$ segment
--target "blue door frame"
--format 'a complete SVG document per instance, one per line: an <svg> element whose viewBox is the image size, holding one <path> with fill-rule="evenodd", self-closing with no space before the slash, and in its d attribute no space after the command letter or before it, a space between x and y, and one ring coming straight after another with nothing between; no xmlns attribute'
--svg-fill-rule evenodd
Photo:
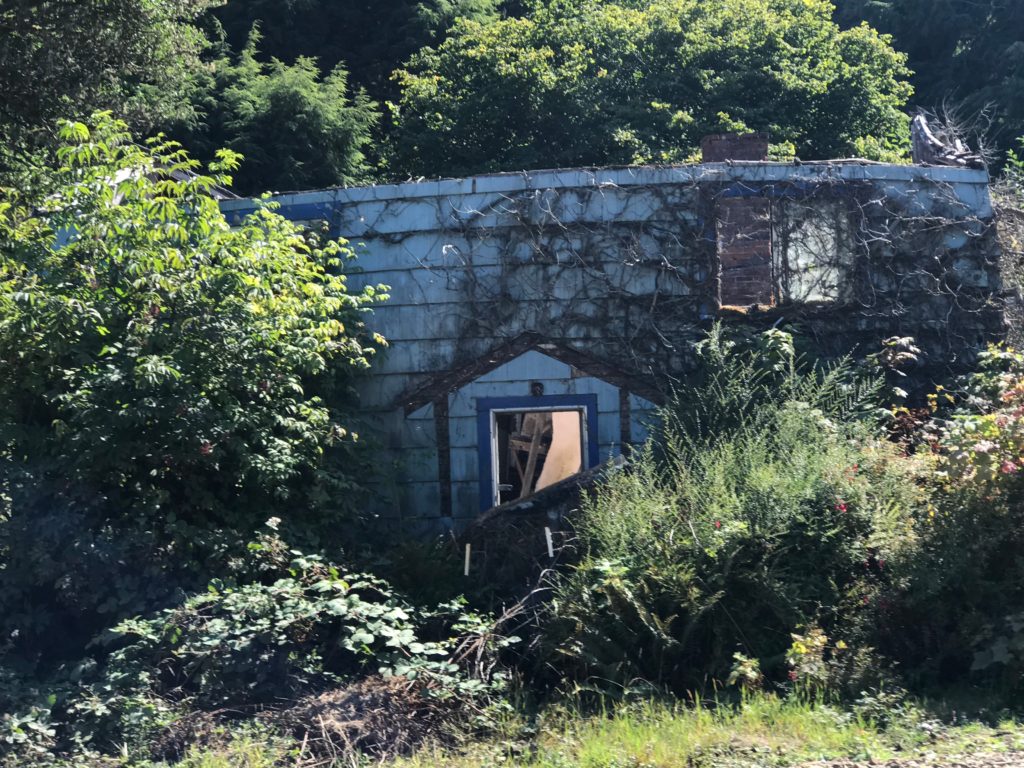
<svg viewBox="0 0 1024 768"><path fill-rule="evenodd" d="M477 416L479 476L481 512L494 506L492 438L492 420L494 412L509 411L579 410L584 412L586 417L587 461L585 469L597 466L599 462L598 429L598 406L596 394L553 395L477 398Z"/></svg>

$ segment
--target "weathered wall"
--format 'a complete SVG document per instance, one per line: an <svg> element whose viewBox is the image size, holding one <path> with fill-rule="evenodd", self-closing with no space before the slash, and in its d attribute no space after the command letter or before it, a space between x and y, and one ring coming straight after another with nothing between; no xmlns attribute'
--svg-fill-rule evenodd
<svg viewBox="0 0 1024 768"><path fill-rule="evenodd" d="M685 374L692 364L689 346L717 316L770 326L782 319L815 339L824 354L876 348L879 340L896 335L915 336L934 368L961 364L980 346L1002 333L997 254L985 172L976 170L851 163L808 164L718 163L684 167L551 171L294 194L278 197L283 214L297 221L327 219L333 231L355 243L360 256L350 284L387 284L392 299L376 310L371 323L392 345L362 391L368 425L387 440L406 480L422 486L399 489L383 505L408 517L473 513L459 500L473 493L456 488L452 502L424 490L448 469L454 483L474 483L472 463L437 428L440 419L430 409L457 410L457 401L445 402L430 388L456 390L467 383L446 379L445 373L480 360L525 333L587 356L609 372L593 378L617 388L627 400L642 390L631 381L662 382ZM250 203L229 200L222 205L229 217L243 215ZM527 381L507 381L509 391L526 394ZM725 304L762 303L761 307L725 308Z"/></svg>

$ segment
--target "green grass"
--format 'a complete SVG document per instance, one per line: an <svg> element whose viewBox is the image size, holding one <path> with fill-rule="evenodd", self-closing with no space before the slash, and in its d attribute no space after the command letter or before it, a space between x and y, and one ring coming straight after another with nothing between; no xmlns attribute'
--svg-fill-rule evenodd
<svg viewBox="0 0 1024 768"><path fill-rule="evenodd" d="M795 762L826 756L888 756L892 752L872 725L829 708L787 702L768 696L749 699L741 709L672 706L651 703L624 708L607 717L579 717L564 711L545 715L533 744L519 756L508 755L508 741L469 745L459 754L426 751L408 760L395 763L396 768L426 768L430 766L450 766L454 768L484 768L501 760L506 765L546 768L674 768L715 756L715 763L721 765L721 757L778 762L778 758Z"/></svg>
<svg viewBox="0 0 1024 768"><path fill-rule="evenodd" d="M191 749L182 762L175 764L174 768L277 768L284 765L294 765L294 762L287 762L291 752L296 751L276 743L268 743L253 737L245 736L233 740L230 744L214 749ZM164 768L164 764L145 763L138 768ZM129 763L133 767L139 764Z"/></svg>
<svg viewBox="0 0 1024 768"><path fill-rule="evenodd" d="M741 709L674 706L651 703L622 709L607 717L579 717L570 712L547 713L541 720L533 742L525 745L511 738L467 745L457 753L425 750L414 757L391 764L395 768L482 768L498 765L538 768L683 768L687 766L790 766L824 758L883 759L928 751L938 754L1024 749L1024 731L1013 722L1006 722L995 728L976 723L947 729L927 719L919 710L907 709L896 722L884 729L863 718L834 708L762 695L747 700Z"/></svg>
<svg viewBox="0 0 1024 768"><path fill-rule="evenodd" d="M929 752L939 755L1024 750L1024 729L1012 720L991 726L975 722L948 727L931 720L919 709L907 707L884 729L866 718L832 707L769 696L748 698L742 707L695 707L678 704L645 703L622 707L604 716L584 716L568 708L547 710L533 724L510 714L488 740L468 741L455 751L427 747L413 757L385 763L354 758L337 763L335 768L384 765L388 768L579 768L682 768L694 765L712 768L753 768L757 766L797 766L814 760L843 758L880 760ZM214 751L194 750L178 768L271 768L303 765L296 758L299 746L272 746L246 735L231 744Z"/></svg>

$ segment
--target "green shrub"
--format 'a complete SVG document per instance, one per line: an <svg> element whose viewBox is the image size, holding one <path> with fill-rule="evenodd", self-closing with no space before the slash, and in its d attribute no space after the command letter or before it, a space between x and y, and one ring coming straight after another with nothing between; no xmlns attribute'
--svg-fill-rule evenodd
<svg viewBox="0 0 1024 768"><path fill-rule="evenodd" d="M579 684L621 689L639 681L680 692L727 679L736 652L759 660L766 675L777 681L786 677L785 654L798 630L818 626L841 642L831 646L834 655L851 646L862 647L881 586L888 584L914 541L913 515L923 502L915 481L917 463L904 457L859 416L876 408L877 384L855 374L848 364L800 373L787 338L776 332L750 346L734 344L715 331L701 350L709 371L693 389L679 392L665 413L661 438L633 460L631 470L612 476L582 510L575 524L583 548L580 564L559 580L546 633L549 661ZM864 670L863 656L851 651L834 666L850 674Z"/></svg>
<svg viewBox="0 0 1024 768"><path fill-rule="evenodd" d="M919 543L907 590L892 596L882 621L886 650L901 661L918 685L932 687L977 683L1019 700L1024 691L1024 549L1024 355L1002 346L991 348L980 357L976 370L951 391L941 390L931 398L935 414L929 436L933 464L928 511L919 527Z"/></svg>
<svg viewBox="0 0 1024 768"><path fill-rule="evenodd" d="M380 296L370 289L350 294L341 264L351 253L336 241L311 249L298 227L264 206L233 226L225 219L213 194L217 184L228 184L238 156L223 152L207 174L175 144L156 140L138 146L118 122L101 113L91 126L68 122L61 131L60 167L47 169L39 188L0 191L0 578L0 636L15 639L15 650L50 663L77 654L96 631L125 616L166 604L229 570L230 560L270 515L310 542L336 531L358 508L358 484L344 409L346 386L366 367L378 342L363 326L364 311Z"/></svg>
<svg viewBox="0 0 1024 768"><path fill-rule="evenodd" d="M275 535L265 535L251 545L247 580L233 585L212 583L205 593L190 596L178 607L123 621L92 643L90 656L46 682L0 674L0 711L12 713L0 721L0 754L115 752L122 743L140 750L162 729L191 712L253 713L262 707L343 686L368 675L398 676L413 681L418 696L468 705L503 689L505 676L487 661L499 648L515 639L490 636L490 621L455 602L424 610L410 605L385 582L367 574L349 573L322 559L291 550Z"/></svg>

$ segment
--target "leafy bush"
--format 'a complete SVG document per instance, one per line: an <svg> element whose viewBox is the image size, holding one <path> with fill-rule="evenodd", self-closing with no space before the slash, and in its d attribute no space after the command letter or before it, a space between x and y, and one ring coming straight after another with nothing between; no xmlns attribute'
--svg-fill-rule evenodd
<svg viewBox="0 0 1024 768"><path fill-rule="evenodd" d="M235 60L226 56L212 63L213 83L207 98L207 121L187 134L185 142L203 157L224 146L239 153L245 158L235 176L235 187L244 194L258 194L267 190L309 189L363 182L370 177L370 169L364 155L370 148L372 133L380 117L377 107L360 88L350 88L348 71L340 64L323 76L316 60L302 56L289 65L277 59L263 64L257 48L261 35L255 29Z"/></svg>
<svg viewBox="0 0 1024 768"><path fill-rule="evenodd" d="M894 596L884 617L886 649L913 671L918 684L931 685L973 681L997 686L1005 694L1024 694L1024 636L1019 615L1024 608L1024 354L999 345L981 355L976 371L951 391L942 390L931 397L935 412L930 437L934 466L928 510L919 527L919 551L914 560L908 590Z"/></svg>
<svg viewBox="0 0 1024 768"><path fill-rule="evenodd" d="M657 451L650 446L633 461L632 470L611 477L582 511L575 525L584 551L580 564L559 581L546 638L551 662L579 683L621 688L639 680L676 691L695 689L728 676L735 652L759 661L767 677L785 680L785 654L795 632L815 624L845 644L863 645L867 622L879 593L914 540L913 515L923 502L915 481L916 466L856 416L873 409L877 385L854 374L849 364L799 372L788 338L777 332L750 346L736 345L715 331L700 350L710 370L695 389L680 391L664 414L665 427ZM850 653L845 675L863 671L863 657Z"/></svg>
<svg viewBox="0 0 1024 768"><path fill-rule="evenodd" d="M91 656L33 689L9 674L0 680L0 710L11 713L0 723L0 754L113 752L122 744L144 749L158 731L198 712L233 712L236 717L314 693L338 688L373 674L413 681L413 696L466 706L504 688L503 673L466 663L470 646L483 659L514 639L487 636L492 622L454 602L426 610L410 605L385 582L368 574L348 573L321 558L292 551L273 533L251 544L246 579L234 585L211 583L206 592L190 596L178 607L122 621L91 644Z"/></svg>
<svg viewBox="0 0 1024 768"><path fill-rule="evenodd" d="M338 528L337 521L358 503L350 435L344 425L345 391L352 377L367 366L377 343L363 328L363 312L378 297L372 289L350 295L341 266L350 253L338 241L311 249L297 227L265 207L230 227L212 194L217 184L227 184L238 157L223 152L206 177L178 146L155 139L143 147L132 142L122 124L100 114L93 127L71 122L62 127L61 167L49 171L43 188L0 193L0 636L16 638L15 649L52 661L76 650L103 625L166 602L179 587L194 589L228 567L230 558L271 514L300 523L307 540Z"/></svg>
<svg viewBox="0 0 1024 768"><path fill-rule="evenodd" d="M233 587L210 586L207 593L193 596L182 605L146 619L131 619L116 626L101 642L131 641L116 654L120 664L139 664L153 675L153 690L163 696L189 697L196 706L207 707L267 702L349 679L354 675L369 672L410 677L455 678L459 668L449 660L453 639L471 628L483 627L456 602L431 611L413 608L392 591L387 583L368 574L345 573L318 557L293 554L286 576L267 583L259 582Z"/></svg>
<svg viewBox="0 0 1024 768"><path fill-rule="evenodd" d="M1000 192L1004 193L1014 202L1018 204L1024 203L1024 135L1016 142L1021 149L1020 153L1011 149L1007 154L1006 164L1003 170L1003 176L998 186Z"/></svg>
<svg viewBox="0 0 1024 768"><path fill-rule="evenodd" d="M529 0L527 15L484 24L460 19L442 44L421 50L395 76L403 91L396 110L393 169L409 175L457 175L506 170L689 161L698 152L701 136L722 131L764 130L807 160L852 155L892 160L906 151L907 123L902 108L910 94L904 56L867 25L842 31L831 21L832 4L823 0L649 0Z"/></svg>

